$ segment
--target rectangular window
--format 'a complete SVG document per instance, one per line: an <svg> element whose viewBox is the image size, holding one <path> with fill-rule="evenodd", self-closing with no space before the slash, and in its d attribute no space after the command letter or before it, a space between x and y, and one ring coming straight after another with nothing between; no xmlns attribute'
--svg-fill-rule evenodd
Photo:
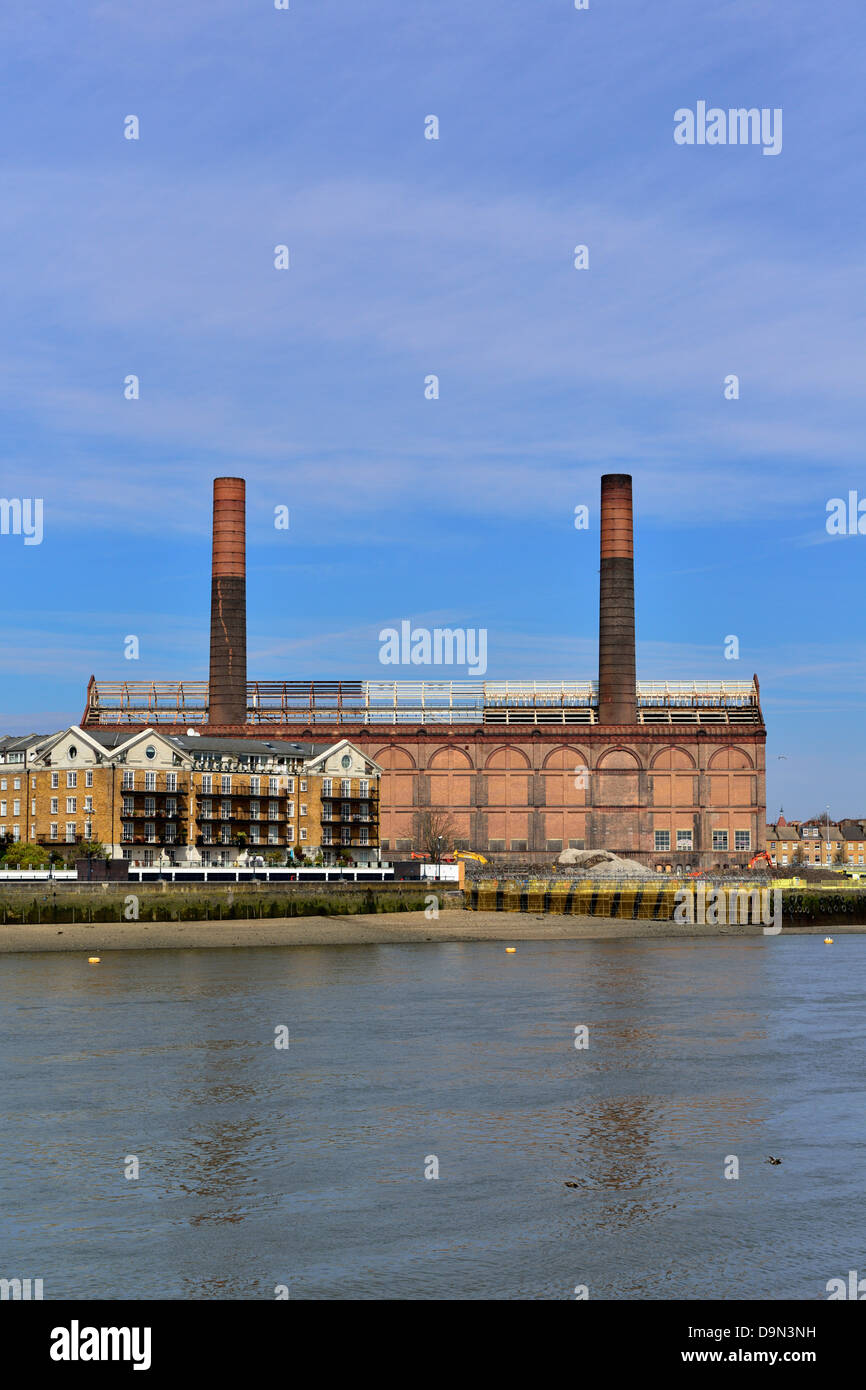
<svg viewBox="0 0 866 1390"><path fill-rule="evenodd" d="M222 825L220 837L221 843L226 844L230 843L231 835L231 827L227 825Z"/></svg>
<svg viewBox="0 0 866 1390"><path fill-rule="evenodd" d="M203 867L209 867L211 863L211 855L209 850L202 850L201 857L201 862Z"/></svg>
<svg viewBox="0 0 866 1390"><path fill-rule="evenodd" d="M210 798L201 800L201 819L209 819L212 815L212 802Z"/></svg>
<svg viewBox="0 0 866 1390"><path fill-rule="evenodd" d="M130 842L133 840L134 828L132 823L124 823L122 827L122 841L126 842Z"/></svg>
<svg viewBox="0 0 866 1390"><path fill-rule="evenodd" d="M20 777L13 779L13 790L21 790L21 781Z"/></svg>
<svg viewBox="0 0 866 1390"><path fill-rule="evenodd" d="M93 801L92 797L86 797L84 803L84 808L85 812L92 812L94 808L93 807Z"/></svg>
<svg viewBox="0 0 866 1390"><path fill-rule="evenodd" d="M351 779L341 779L341 797L351 797Z"/></svg>
<svg viewBox="0 0 866 1390"><path fill-rule="evenodd" d="M691 829L685 830L678 829L676 833L676 842L677 850L692 850L692 839L693 833Z"/></svg>
<svg viewBox="0 0 866 1390"><path fill-rule="evenodd" d="M36 802L35 798L31 800L31 816L35 816L36 812Z"/></svg>
<svg viewBox="0 0 866 1390"><path fill-rule="evenodd" d="M4 779L0 779L0 790L7 790L7 779L3 778Z"/></svg>
<svg viewBox="0 0 866 1390"><path fill-rule="evenodd" d="M301 803L300 806L299 813L302 817L307 815L307 803Z"/></svg>
<svg viewBox="0 0 866 1390"><path fill-rule="evenodd" d="M341 805L341 817L345 820L349 820L351 815L351 807L349 802L343 802Z"/></svg>
<svg viewBox="0 0 866 1390"><path fill-rule="evenodd" d="M369 795L369 781L362 779L359 784L359 796L366 799Z"/></svg>
<svg viewBox="0 0 866 1390"><path fill-rule="evenodd" d="M125 861L131 861L132 857L132 851L129 849L122 849L122 856Z"/></svg>
<svg viewBox="0 0 866 1390"><path fill-rule="evenodd" d="M167 772L165 779L167 792L177 792L177 774L174 772Z"/></svg>
<svg viewBox="0 0 866 1390"><path fill-rule="evenodd" d="M201 789L203 794L211 794L213 790L212 783L212 774L202 774L202 787Z"/></svg>
<svg viewBox="0 0 866 1390"><path fill-rule="evenodd" d="M669 830L656 830L654 833L654 847L657 852L666 851L670 850L671 839Z"/></svg>
<svg viewBox="0 0 866 1390"><path fill-rule="evenodd" d="M156 810L156 802L154 797L146 797L144 808L146 817L154 817Z"/></svg>
<svg viewBox="0 0 866 1390"><path fill-rule="evenodd" d="M93 839L93 826L92 821L85 821L85 839L89 841Z"/></svg>
<svg viewBox="0 0 866 1390"><path fill-rule="evenodd" d="M369 833L367 829L362 827L360 831L360 845L369 845Z"/></svg>
<svg viewBox="0 0 866 1390"><path fill-rule="evenodd" d="M250 843L257 845L260 843L260 829L258 825L250 827Z"/></svg>
<svg viewBox="0 0 866 1390"><path fill-rule="evenodd" d="M0 816L5 817L7 814L7 801L3 799L0 803Z"/></svg>
<svg viewBox="0 0 866 1390"><path fill-rule="evenodd" d="M269 794L275 796L279 794L279 776L269 776Z"/></svg>
<svg viewBox="0 0 866 1390"><path fill-rule="evenodd" d="M295 780L294 777L288 777L286 784L286 789L288 793L294 793L295 788L294 783Z"/></svg>
<svg viewBox="0 0 866 1390"><path fill-rule="evenodd" d="M143 852L143 864L147 867L152 867L154 863L154 851L151 849L145 849Z"/></svg>
<svg viewBox="0 0 866 1390"><path fill-rule="evenodd" d="M276 819L279 815L279 806L277 801L273 800L269 802L268 813L269 819Z"/></svg>
<svg viewBox="0 0 866 1390"><path fill-rule="evenodd" d="M13 802L13 816L20 816L20 799L15 799Z"/></svg>
<svg viewBox="0 0 866 1390"><path fill-rule="evenodd" d="M72 772L67 772L66 781L67 788L73 788L77 787L77 772L71 771Z"/></svg>
<svg viewBox="0 0 866 1390"><path fill-rule="evenodd" d="M324 798L330 798L332 794L332 778L323 778L321 796Z"/></svg>
<svg viewBox="0 0 866 1390"><path fill-rule="evenodd" d="M51 789L57 789L59 785L59 774L56 772L51 772Z"/></svg>
<svg viewBox="0 0 866 1390"><path fill-rule="evenodd" d="M122 777L122 790L134 790L135 784L135 775L134 771L124 769Z"/></svg>
<svg viewBox="0 0 866 1390"><path fill-rule="evenodd" d="M93 770L87 770L85 774L85 784L88 788L93 786Z"/></svg>
<svg viewBox="0 0 866 1390"><path fill-rule="evenodd" d="M145 822L145 837L149 842L154 842L156 839L155 823L151 822Z"/></svg>
<svg viewBox="0 0 866 1390"><path fill-rule="evenodd" d="M166 800L166 817L174 817L177 813L177 804L175 798L168 797Z"/></svg>
<svg viewBox="0 0 866 1390"><path fill-rule="evenodd" d="M52 822L50 826L50 840L58 840L58 824L53 822Z"/></svg>
<svg viewBox="0 0 866 1390"><path fill-rule="evenodd" d="M20 826L16 824L13 828L13 842L20 842Z"/></svg>
<svg viewBox="0 0 866 1390"><path fill-rule="evenodd" d="M257 775L250 778L250 794L257 797L260 793L260 779Z"/></svg>
<svg viewBox="0 0 866 1390"><path fill-rule="evenodd" d="M259 819L260 813L260 803L256 800L252 800L250 803L250 819L255 820Z"/></svg>
<svg viewBox="0 0 866 1390"><path fill-rule="evenodd" d="M293 819L295 814L294 802L288 802L286 805L286 814L289 819Z"/></svg>
<svg viewBox="0 0 866 1390"><path fill-rule="evenodd" d="M726 851L728 848L728 830L714 830L712 833L712 846L713 850L721 850Z"/></svg>
<svg viewBox="0 0 866 1390"><path fill-rule="evenodd" d="M202 839L205 844L209 844L213 843L212 836L212 826L208 824L203 827L202 835Z"/></svg>
<svg viewBox="0 0 866 1390"><path fill-rule="evenodd" d="M132 798L128 797L123 797L122 802L122 809L121 814L124 816L129 816L133 814L134 803Z"/></svg>
<svg viewBox="0 0 866 1390"><path fill-rule="evenodd" d="M351 842L351 828L348 826L341 826L341 843L348 846Z"/></svg>
<svg viewBox="0 0 866 1390"><path fill-rule="evenodd" d="M221 819L226 820L231 818L231 800L221 800Z"/></svg>
<svg viewBox="0 0 866 1390"><path fill-rule="evenodd" d="M66 810L67 814L76 813L77 809L77 798L73 797L68 797L66 800Z"/></svg>
<svg viewBox="0 0 866 1390"><path fill-rule="evenodd" d="M306 828L302 827L300 831L300 837L299 837L301 841L305 841L307 838L307 832Z"/></svg>
<svg viewBox="0 0 866 1390"><path fill-rule="evenodd" d="M323 846L332 846L332 831L330 827L323 827L322 832L322 842Z"/></svg>
<svg viewBox="0 0 866 1390"><path fill-rule="evenodd" d="M156 791L156 775L155 771L145 771L145 791Z"/></svg>
<svg viewBox="0 0 866 1390"><path fill-rule="evenodd" d="M750 830L735 830L735 850L744 851L751 849L751 834Z"/></svg>
<svg viewBox="0 0 866 1390"><path fill-rule="evenodd" d="M231 793L231 775L224 775L221 776L221 793L224 795Z"/></svg>
<svg viewBox="0 0 866 1390"><path fill-rule="evenodd" d="M70 843L74 843L76 836L76 822L66 822L66 842Z"/></svg>

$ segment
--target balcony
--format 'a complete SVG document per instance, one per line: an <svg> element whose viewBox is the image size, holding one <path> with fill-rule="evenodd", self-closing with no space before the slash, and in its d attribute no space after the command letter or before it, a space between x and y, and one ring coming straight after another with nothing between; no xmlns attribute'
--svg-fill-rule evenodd
<svg viewBox="0 0 866 1390"><path fill-rule="evenodd" d="M366 826L378 825L379 821L378 813L372 813L368 816L362 816L358 814L352 814L347 817L336 814L323 812L321 819L322 824L348 824Z"/></svg>
<svg viewBox="0 0 866 1390"><path fill-rule="evenodd" d="M179 803L186 800L187 791L179 789L172 791L161 789L145 788L137 786L133 788L127 787L121 787L119 791L120 797L151 797L164 798L168 797L176 799Z"/></svg>
<svg viewBox="0 0 866 1390"><path fill-rule="evenodd" d="M186 839L182 837L168 840L160 836L151 839L142 834L137 834L130 838L121 836L120 842L121 847L138 846L172 849L187 845Z"/></svg>

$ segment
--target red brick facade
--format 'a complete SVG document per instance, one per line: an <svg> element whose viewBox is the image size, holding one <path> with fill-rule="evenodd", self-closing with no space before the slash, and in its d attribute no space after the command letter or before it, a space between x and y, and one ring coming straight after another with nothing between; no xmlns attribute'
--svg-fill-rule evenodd
<svg viewBox="0 0 866 1390"><path fill-rule="evenodd" d="M346 737L384 767L381 784L381 834L384 857L411 847L414 812L430 806L449 808L460 842L497 860L555 859L561 848L603 848L655 865L691 867L746 863L765 842L765 730L762 724L732 728L670 727L645 725L536 728L425 726L390 728L281 724L270 731L257 725L256 736L304 741ZM670 850L656 850L656 832L669 833ZM691 848L677 849L677 839L691 832ZM727 837L727 848L713 848L713 834ZM737 834L749 833L747 847L736 849Z"/></svg>

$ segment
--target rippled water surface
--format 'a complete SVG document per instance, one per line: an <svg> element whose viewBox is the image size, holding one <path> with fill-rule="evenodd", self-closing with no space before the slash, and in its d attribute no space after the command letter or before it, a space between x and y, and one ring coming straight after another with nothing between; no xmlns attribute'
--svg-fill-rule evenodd
<svg viewBox="0 0 866 1390"><path fill-rule="evenodd" d="M866 936L791 937L755 939L526 943L511 956L497 943L112 953L91 967L82 954L0 956L0 1260L2 1277L44 1278L45 1298L273 1298L276 1284L288 1284L292 1298L570 1298L579 1283L595 1298L825 1298L827 1279L866 1267ZM128 1154L140 1160L139 1180L123 1177ZM288 1051L273 1046L280 1024L291 1031ZM589 1027L589 1048L573 1047L578 1025ZM737 1181L722 1176L730 1155L740 1160ZM439 1160L439 1180L423 1177L431 1155Z"/></svg>

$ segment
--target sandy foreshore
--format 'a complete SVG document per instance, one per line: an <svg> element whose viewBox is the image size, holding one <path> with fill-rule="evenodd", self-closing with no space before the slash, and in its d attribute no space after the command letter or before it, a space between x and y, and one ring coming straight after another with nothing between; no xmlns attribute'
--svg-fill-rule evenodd
<svg viewBox="0 0 866 1390"><path fill-rule="evenodd" d="M137 922L51 925L0 926L0 953L43 951L86 951L89 955L118 950L175 949L488 941L505 942L744 936L761 936L761 926L682 926L670 921L627 920L590 917L447 910L440 913L438 920L427 920L422 912L219 922ZM837 935L866 932L866 926L821 926L784 929L792 934Z"/></svg>

